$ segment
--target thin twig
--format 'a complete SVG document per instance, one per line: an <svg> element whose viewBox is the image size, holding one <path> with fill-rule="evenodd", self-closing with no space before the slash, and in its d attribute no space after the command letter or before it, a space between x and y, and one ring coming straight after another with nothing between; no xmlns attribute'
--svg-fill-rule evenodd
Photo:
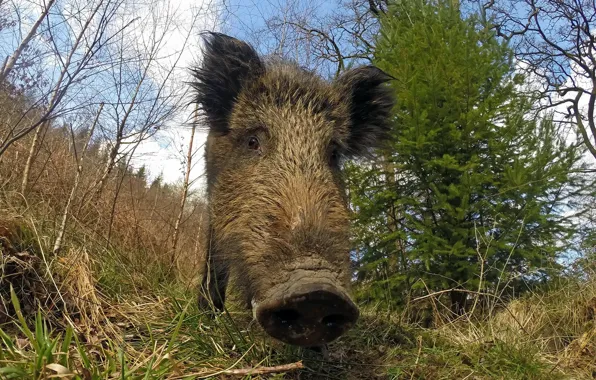
<svg viewBox="0 0 596 380"><path fill-rule="evenodd" d="M419 361L421 355L422 347L422 336L418 336L417 338L418 344L418 351L416 359L414 368L411 374L410 380L412 380L413 379L415 374L418 367Z"/></svg>
<svg viewBox="0 0 596 380"><path fill-rule="evenodd" d="M240 376L253 375L260 375L278 373L287 372L295 370L304 368L302 361L298 361L298 362L287 364L269 367L246 368L240 369L234 369L228 370L221 372L221 374L228 375Z"/></svg>
<svg viewBox="0 0 596 380"><path fill-rule="evenodd" d="M450 288L452 289L449 289L438 291L422 296L416 298L412 300L412 302L416 302L424 299L451 292L459 292L471 294L476 295L483 295L487 296L496 297L495 295L488 293L462 289Z"/></svg>

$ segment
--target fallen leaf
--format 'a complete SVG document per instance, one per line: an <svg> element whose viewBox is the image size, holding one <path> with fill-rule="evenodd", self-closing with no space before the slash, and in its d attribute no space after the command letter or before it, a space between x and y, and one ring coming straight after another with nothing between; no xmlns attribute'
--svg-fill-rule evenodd
<svg viewBox="0 0 596 380"><path fill-rule="evenodd" d="M73 374L69 369L62 365L57 363L53 363L46 365L46 368L56 372L57 375L73 375Z"/></svg>

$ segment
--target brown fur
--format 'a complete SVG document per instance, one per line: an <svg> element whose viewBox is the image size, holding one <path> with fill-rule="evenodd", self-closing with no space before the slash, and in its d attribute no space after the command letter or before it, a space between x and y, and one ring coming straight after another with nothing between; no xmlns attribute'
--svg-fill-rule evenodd
<svg viewBox="0 0 596 380"><path fill-rule="evenodd" d="M211 231L208 270L203 287L219 310L223 307L227 280L230 272L234 275L246 299L261 301L268 289L293 279L300 270L309 276L319 272L336 282L338 286L347 287L350 279L349 260L349 218L338 158L363 154L387 134L390 109L393 102L384 84L389 78L379 70L369 67L353 70L331 83L288 63L265 64L247 44L223 35L209 34L203 66L195 70L197 99L205 114L209 128L206 152ZM255 137L259 140L259 149L249 149L249 140Z"/></svg>

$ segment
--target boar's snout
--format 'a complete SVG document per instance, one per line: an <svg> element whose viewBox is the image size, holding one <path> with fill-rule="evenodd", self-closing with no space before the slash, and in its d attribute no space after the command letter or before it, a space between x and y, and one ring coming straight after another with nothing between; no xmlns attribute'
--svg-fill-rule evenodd
<svg viewBox="0 0 596 380"><path fill-rule="evenodd" d="M359 315L358 309L343 289L327 283L301 283L282 286L269 292L269 296L256 306L255 314L259 323L269 335L286 343L299 346L317 346L333 341L353 326L357 320Z"/></svg>

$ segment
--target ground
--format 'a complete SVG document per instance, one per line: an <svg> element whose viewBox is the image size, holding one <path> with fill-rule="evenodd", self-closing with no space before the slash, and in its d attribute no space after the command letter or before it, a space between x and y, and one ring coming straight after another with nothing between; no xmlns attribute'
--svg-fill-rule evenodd
<svg viewBox="0 0 596 380"><path fill-rule="evenodd" d="M288 346L268 338L253 320L250 312L242 309L232 295L226 312L213 317L198 310L196 306L196 283L183 282L173 275L157 282L154 268L135 269L117 256L92 251L90 247L71 247L55 258L42 248L41 233L30 225L4 222L2 226L2 272L0 276L0 330L0 378L17 379L75 378L80 379L169 379L234 378L259 379L596 379L596 283L593 277L579 281L569 280L556 287L513 301L497 312L484 318L467 317L426 328L404 322L403 313L389 312L380 305L363 305L360 319L356 327L325 350L308 350Z"/></svg>

